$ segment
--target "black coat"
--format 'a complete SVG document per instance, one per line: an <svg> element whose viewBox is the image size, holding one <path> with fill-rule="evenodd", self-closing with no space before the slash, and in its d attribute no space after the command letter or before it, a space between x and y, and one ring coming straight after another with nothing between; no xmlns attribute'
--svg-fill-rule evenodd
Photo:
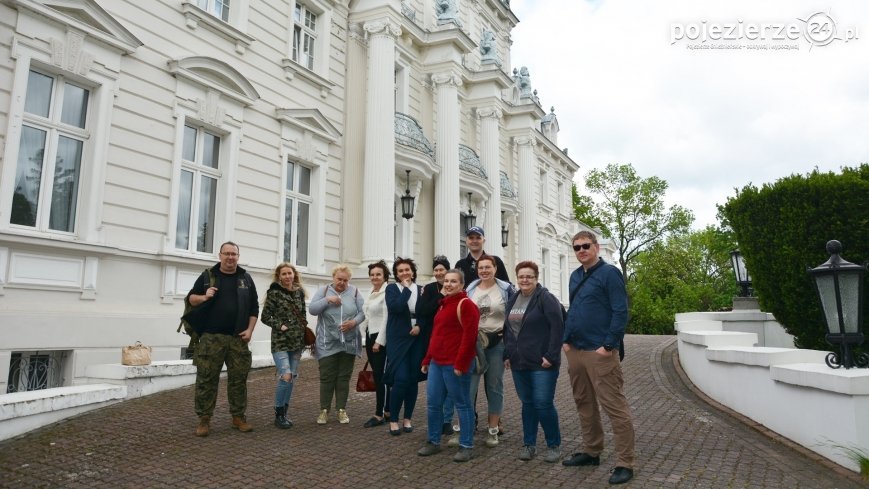
<svg viewBox="0 0 869 489"><path fill-rule="evenodd" d="M518 291L511 296L506 305L506 313L508 317L504 326L504 336L505 346L504 359L510 361L510 368L518 370L541 370L543 356L552 364L552 368L558 369L560 365L564 325L561 304L546 288L538 284L530 300L522 320L522 324L517 339L509 323L509 314L522 291Z"/></svg>

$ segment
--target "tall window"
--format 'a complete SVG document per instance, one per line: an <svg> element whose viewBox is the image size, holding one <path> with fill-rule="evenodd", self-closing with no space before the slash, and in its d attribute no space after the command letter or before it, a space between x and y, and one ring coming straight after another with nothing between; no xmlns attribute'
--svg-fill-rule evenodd
<svg viewBox="0 0 869 489"><path fill-rule="evenodd" d="M202 9L226 22L230 21L229 20L230 0L197 0L197 6Z"/></svg>
<svg viewBox="0 0 869 489"><path fill-rule="evenodd" d="M221 137L200 127L185 125L182 145L182 166L180 182L180 192L176 228L176 248L191 251L212 252L214 243L215 214L217 195L217 186L220 175L220 155Z"/></svg>
<svg viewBox="0 0 869 489"><path fill-rule="evenodd" d="M317 15L302 4L296 2L294 11L293 58L294 61L310 70L314 69L314 60L316 32Z"/></svg>
<svg viewBox="0 0 869 489"><path fill-rule="evenodd" d="M294 263L299 266L308 266L310 217L312 201L311 192L311 182L312 172L310 168L288 160L287 165L285 192L284 241L284 250L283 254L284 260Z"/></svg>
<svg viewBox="0 0 869 489"><path fill-rule="evenodd" d="M540 170L540 203L546 206L550 206L549 191L548 172L545 170Z"/></svg>
<svg viewBox="0 0 869 489"><path fill-rule="evenodd" d="M561 213L565 213L566 203L567 199L565 193L565 186L562 181L558 181L557 186L557 197L558 201L556 207L557 211Z"/></svg>
<svg viewBox="0 0 869 489"><path fill-rule="evenodd" d="M539 269L539 282L545 286L550 287L549 277L550 253L548 249L542 249L542 258L541 263Z"/></svg>
<svg viewBox="0 0 869 489"><path fill-rule="evenodd" d="M88 136L86 126L90 94L89 90L67 81L62 76L52 76L31 70L28 76L27 88L10 219L10 223L45 230L73 233L77 207L83 148Z"/></svg>

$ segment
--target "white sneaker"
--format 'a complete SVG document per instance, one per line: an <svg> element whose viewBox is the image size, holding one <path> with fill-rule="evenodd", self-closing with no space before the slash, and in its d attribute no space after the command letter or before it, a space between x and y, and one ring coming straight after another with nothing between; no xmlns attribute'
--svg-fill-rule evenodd
<svg viewBox="0 0 869 489"><path fill-rule="evenodd" d="M491 426L488 430L488 435L485 441L486 446L490 448L494 448L499 444L498 433L499 429L496 427L492 428Z"/></svg>
<svg viewBox="0 0 869 489"><path fill-rule="evenodd" d="M337 415L338 420L340 424L348 424L350 421L345 409L339 409Z"/></svg>
<svg viewBox="0 0 869 489"><path fill-rule="evenodd" d="M325 410L321 410L319 415L317 419L317 424L322 425L327 424L328 418L328 410L323 409Z"/></svg>
<svg viewBox="0 0 869 489"><path fill-rule="evenodd" d="M453 435L450 438L447 443L448 447L457 447L459 446L460 438L460 433L459 431L455 431Z"/></svg>

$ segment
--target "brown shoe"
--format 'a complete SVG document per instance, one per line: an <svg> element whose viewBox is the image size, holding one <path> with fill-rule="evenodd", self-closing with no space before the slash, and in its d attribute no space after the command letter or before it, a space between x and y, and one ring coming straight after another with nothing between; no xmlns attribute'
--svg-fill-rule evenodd
<svg viewBox="0 0 869 489"><path fill-rule="evenodd" d="M209 435L210 427L210 416L199 416L199 423L196 428L195 435L199 437L205 437Z"/></svg>
<svg viewBox="0 0 869 489"><path fill-rule="evenodd" d="M253 426L247 422L245 416L232 416L232 426L237 429L241 432L249 432L253 431Z"/></svg>

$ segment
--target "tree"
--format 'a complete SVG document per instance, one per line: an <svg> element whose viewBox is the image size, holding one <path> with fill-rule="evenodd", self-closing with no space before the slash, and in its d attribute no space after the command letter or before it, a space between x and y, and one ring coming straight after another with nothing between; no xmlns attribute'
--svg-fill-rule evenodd
<svg viewBox="0 0 869 489"><path fill-rule="evenodd" d="M686 233L694 219L693 214L687 209L675 204L666 210L662 199L668 186L667 182L657 177L641 178L630 164L610 164L603 170L592 170L586 175L585 186L589 193L594 194L599 198L577 206L579 199L577 195L574 201L575 218L587 224L597 223L604 237L616 242L619 263L624 277L628 279L630 265L638 255L649 246L665 237Z"/></svg>
<svg viewBox="0 0 869 489"><path fill-rule="evenodd" d="M629 331L634 334L673 334L675 313L715 311L729 307L736 290L728 253L735 248L735 242L731 232L720 227L707 226L705 229L682 235L676 235L652 244L649 248L637 255L630 280L627 285L631 299Z"/></svg>

